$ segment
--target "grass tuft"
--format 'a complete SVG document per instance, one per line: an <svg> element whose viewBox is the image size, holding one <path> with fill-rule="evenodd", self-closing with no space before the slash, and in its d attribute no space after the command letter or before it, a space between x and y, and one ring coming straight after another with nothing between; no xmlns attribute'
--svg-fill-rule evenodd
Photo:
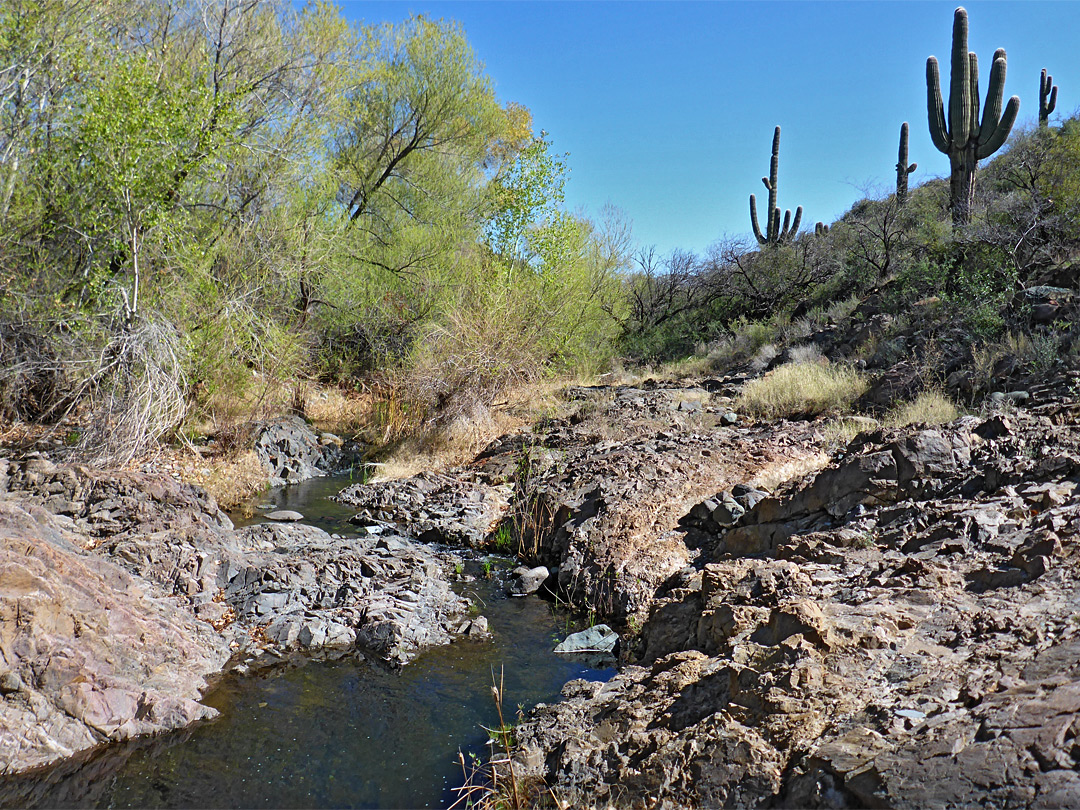
<svg viewBox="0 0 1080 810"><path fill-rule="evenodd" d="M935 390L929 390L920 394L914 401L897 406L886 418L885 422L888 427L903 427L915 424L937 425L949 423L958 418L959 411L955 404L942 393Z"/></svg>
<svg viewBox="0 0 1080 810"><path fill-rule="evenodd" d="M736 402L736 408L745 414L770 419L799 416L804 417L830 412L840 413L849 411L853 403L867 390L868 382L865 376L855 370L840 366L815 363L787 363L768 374L745 385Z"/></svg>

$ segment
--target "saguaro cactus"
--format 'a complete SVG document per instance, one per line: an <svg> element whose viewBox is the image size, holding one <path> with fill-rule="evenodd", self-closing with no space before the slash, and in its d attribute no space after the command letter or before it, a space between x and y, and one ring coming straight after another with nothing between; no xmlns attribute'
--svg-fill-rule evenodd
<svg viewBox="0 0 1080 810"><path fill-rule="evenodd" d="M909 122L904 122L901 127L898 155L898 161L896 165L897 174L896 187L896 197L898 205L905 205L908 189L908 176L917 169L917 163L908 164Z"/></svg>
<svg viewBox="0 0 1080 810"><path fill-rule="evenodd" d="M1058 87L1054 85L1052 76L1048 75L1045 68L1041 72L1040 87L1039 126L1042 128L1048 127L1049 115L1055 110Z"/></svg>
<svg viewBox="0 0 1080 810"><path fill-rule="evenodd" d="M949 156L951 165L950 199L954 226L969 223L974 194L977 162L998 150L1008 137L1019 110L1020 100L1015 96L1011 97L1002 114L1002 102L1006 71L1006 52L999 48L995 53L991 70L986 103L980 124L979 111L978 63L976 54L967 51L968 19L966 10L960 6L954 13L952 45L949 111L947 120L941 94L939 66L935 56L928 57L926 69L929 129L935 147Z"/></svg>
<svg viewBox="0 0 1080 810"><path fill-rule="evenodd" d="M797 207L793 221L790 209L786 210L781 226L780 210L777 204L777 190L780 134L781 128L776 126L774 133L769 177L763 177L762 182L769 191L768 216L765 235L763 235L758 223L755 194L750 194L750 214L754 234L760 244L777 244L788 241L797 234L802 216L802 206Z"/></svg>

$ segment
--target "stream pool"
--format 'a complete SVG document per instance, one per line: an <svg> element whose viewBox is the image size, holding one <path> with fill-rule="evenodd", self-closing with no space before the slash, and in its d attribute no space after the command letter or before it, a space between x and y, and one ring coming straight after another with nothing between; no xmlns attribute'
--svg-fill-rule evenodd
<svg viewBox="0 0 1080 810"><path fill-rule="evenodd" d="M455 788L465 781L457 752L485 754L487 735L483 728L499 723L491 693L492 679L503 678L503 710L508 720L539 703L557 700L563 685L573 678L608 679L615 669L594 669L584 662L550 652L557 642L581 627L569 614L536 597L506 598L498 577L484 578L478 560L466 568L478 576L460 586L489 620L492 639L464 640L426 652L400 671L354 657L296 662L263 675L225 679L203 701L222 711L220 718L174 734L110 747L79 761L0 783L0 806L154 808L227 807L317 808L447 807L457 799ZM262 500L276 508L300 511L309 523L332 532L349 533L351 510L327 499L353 481L339 475L269 492Z"/></svg>

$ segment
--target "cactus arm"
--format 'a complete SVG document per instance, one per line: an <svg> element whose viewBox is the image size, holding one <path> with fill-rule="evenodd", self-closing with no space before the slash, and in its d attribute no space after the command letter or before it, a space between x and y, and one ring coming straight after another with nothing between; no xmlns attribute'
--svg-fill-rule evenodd
<svg viewBox="0 0 1080 810"><path fill-rule="evenodd" d="M793 237L798 233L803 213L803 209L802 206L798 206L796 210L794 218L791 224L790 236Z"/></svg>
<svg viewBox="0 0 1080 810"><path fill-rule="evenodd" d="M779 233L780 242L786 240L790 232L791 220L791 212L789 208L785 212L782 226Z"/></svg>
<svg viewBox="0 0 1080 810"><path fill-rule="evenodd" d="M769 228L768 237L769 242L776 243L779 241L780 217L780 208L774 208L773 210Z"/></svg>
<svg viewBox="0 0 1080 810"><path fill-rule="evenodd" d="M952 142L958 145L966 144L971 134L971 122L970 113L972 104L970 75L971 71L970 55L967 48L968 34L968 20L966 10L961 7L954 12L954 20L952 42L949 119L949 130Z"/></svg>
<svg viewBox="0 0 1080 810"><path fill-rule="evenodd" d="M979 119L980 107L980 101L978 63L977 55L972 51L969 55L969 66L970 78L969 82L971 90L971 100L969 130L969 136L977 136L980 131L980 123Z"/></svg>
<svg viewBox="0 0 1080 810"><path fill-rule="evenodd" d="M986 143L979 146L976 154L978 159L983 159L990 156L1002 146L1007 138L1015 122L1020 106L1020 99L1016 96L1012 96L1007 104L1005 110L997 127Z"/></svg>
<svg viewBox="0 0 1080 810"><path fill-rule="evenodd" d="M987 95L987 101L979 133L979 143L980 147L989 142L995 135L1002 117L1002 105L1007 64L1004 51L1000 49L996 52L991 72Z"/></svg>
<svg viewBox="0 0 1080 810"><path fill-rule="evenodd" d="M779 214L777 202L778 188L778 171L780 138L781 126L775 126L770 165L769 186L769 210L772 211L776 210L774 218L778 220ZM778 221L777 226L770 234L770 241L775 241L778 237Z"/></svg>
<svg viewBox="0 0 1080 810"><path fill-rule="evenodd" d="M918 163L912 162L907 168L905 172L909 174L915 172L917 168Z"/></svg>
<svg viewBox="0 0 1080 810"><path fill-rule="evenodd" d="M1056 104L1057 93L1058 89L1056 85L1052 89L1049 101L1047 105L1046 110L1048 114L1054 112Z"/></svg>
<svg viewBox="0 0 1080 810"><path fill-rule="evenodd" d="M943 104L940 87L940 72L937 59L932 56L927 59L927 90L929 129L934 146L941 152L948 154L950 146L950 140L946 125Z"/></svg>
<svg viewBox="0 0 1080 810"><path fill-rule="evenodd" d="M762 234L759 226L756 207L756 203L755 194L750 194L750 213L753 232L755 237L760 244L764 244L767 240Z"/></svg>

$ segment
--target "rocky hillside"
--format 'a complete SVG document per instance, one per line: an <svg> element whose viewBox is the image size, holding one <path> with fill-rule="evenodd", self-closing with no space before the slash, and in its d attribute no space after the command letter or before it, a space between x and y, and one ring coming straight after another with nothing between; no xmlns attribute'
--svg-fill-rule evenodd
<svg viewBox="0 0 1080 810"><path fill-rule="evenodd" d="M0 572L0 728L4 770L15 773L102 743L186 725L212 713L196 700L216 674L298 653L347 650L405 664L420 648L484 629L448 586L457 558L429 543L509 550L548 575L542 589L621 630L623 666L608 684L571 682L561 702L532 710L515 731L515 771L536 803L566 806L1059 807L1080 805L1080 505L1079 373L1061 363L1052 376L1019 381L952 422L893 427L859 416L854 440L837 443L832 416L756 421L738 410L747 372L690 382L568 388L566 414L496 440L465 467L348 488L338 497L356 508L360 538L342 538L294 523L236 529L201 491L162 477L104 473L34 457L0 463L0 517L5 554Z"/></svg>
<svg viewBox="0 0 1080 810"><path fill-rule="evenodd" d="M430 535L453 541L465 502L474 504L471 543L481 543L502 525L525 557L552 570L548 587L596 617L622 625L625 667L610 683L572 682L557 705L536 707L516 729L516 775L530 784L535 802L562 806L991 807L1080 806L1080 496L1080 429L1073 395L1080 373L1063 371L1020 395L990 397L983 409L947 424L885 429L864 418L866 430L831 455L821 453L828 419L754 423L731 410L741 377L684 385L572 389L578 408L571 417L495 443L469 467L442 475L440 486L455 495L433 507L423 496L425 477L353 489L343 495L363 510L359 520L421 526Z"/></svg>

